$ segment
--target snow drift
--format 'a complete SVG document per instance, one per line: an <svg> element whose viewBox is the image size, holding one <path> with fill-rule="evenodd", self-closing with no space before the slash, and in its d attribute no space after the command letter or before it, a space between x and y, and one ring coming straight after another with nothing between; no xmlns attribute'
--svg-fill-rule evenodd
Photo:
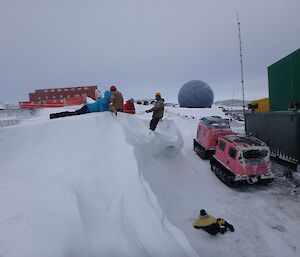
<svg viewBox="0 0 300 257"><path fill-rule="evenodd" d="M138 128L147 125L133 116L120 114L117 119L109 113L97 113L29 124L0 129L0 161L1 165L0 202L0 229L1 254L12 257L53 256L162 256L197 256L182 232L169 222L162 211L155 196L137 168L133 147L146 149L145 158L167 158L176 154L183 145L181 134L171 122L166 122L157 135L151 134L145 129ZM148 145L153 141L152 148Z"/></svg>
<svg viewBox="0 0 300 257"><path fill-rule="evenodd" d="M268 186L255 186L232 189L226 186L210 171L209 162L201 160L193 151L192 142L196 135L197 127L200 118L211 115L225 116L219 107L198 109L166 107L163 121L159 123L155 132L150 132L148 128L151 115L143 111L150 106L137 106L137 115L120 114L116 117L108 113L94 113L54 120L49 120L49 112L61 111L61 109L43 109L34 116L22 120L20 125L0 129L0 257L30 256L91 257L98 256L196 256L195 250L199 256L250 257L266 256L279 257L283 256L294 257L299 256L299 187L294 180L282 177L284 170L276 165L272 167L276 174L275 182ZM192 224L202 207L215 217L223 217L235 226L235 232L213 237L201 230L194 230ZM235 130L243 131L241 124L231 122ZM69 106L63 110L72 110L80 108L80 106Z"/></svg>

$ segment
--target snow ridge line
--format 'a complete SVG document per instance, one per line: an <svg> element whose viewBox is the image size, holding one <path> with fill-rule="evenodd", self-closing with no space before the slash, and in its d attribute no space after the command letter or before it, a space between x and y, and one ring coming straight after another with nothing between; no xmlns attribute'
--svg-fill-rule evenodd
<svg viewBox="0 0 300 257"><path fill-rule="evenodd" d="M156 132L153 133L148 130L147 123L139 118L126 115L122 117L118 121L124 132L126 140L129 144L133 146L134 155L138 164L138 158L137 152L141 153L146 148L146 155L141 158L149 158L149 162L153 158L161 158L158 154L148 155L148 154L153 152L149 146L155 140L155 136L159 136L158 141L161 141L159 146L163 150L157 152L165 158L167 158L176 155L183 146L183 139L181 134L174 122L171 122L165 119L163 126L159 124L158 128L160 128L159 134ZM144 178L141 171L139 169L139 178L142 185L143 185L145 194L150 204L156 213L160 220L161 224L170 237L176 242L179 248L183 249L188 256L199 256L190 244L182 231L169 221L159 205L158 201L149 184ZM161 142L162 136L166 135L171 132L169 131L172 126L172 132L175 133L175 140L172 138L167 138L167 142ZM163 153L170 151L170 146L174 149L176 149L171 155ZM135 137L142 138L138 141Z"/></svg>

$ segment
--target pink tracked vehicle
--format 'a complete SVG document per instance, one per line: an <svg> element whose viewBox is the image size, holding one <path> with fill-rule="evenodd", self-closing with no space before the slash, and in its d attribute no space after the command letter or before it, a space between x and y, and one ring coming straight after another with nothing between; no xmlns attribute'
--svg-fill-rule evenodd
<svg viewBox="0 0 300 257"><path fill-rule="evenodd" d="M249 136L228 135L226 136L221 136L216 147L215 153L210 161L211 169L221 181L227 185L232 187L240 185L243 181L249 184L253 184L257 182L263 184L267 184L273 181L274 175L270 170L269 148L267 147L265 143L253 137Z"/></svg>
<svg viewBox="0 0 300 257"><path fill-rule="evenodd" d="M219 137L225 135L230 135L234 134L230 127L228 120L222 118L218 116L212 116L210 117L203 117L199 123L197 131L197 135L193 143L194 151L203 159L207 159L211 158L214 153Z"/></svg>

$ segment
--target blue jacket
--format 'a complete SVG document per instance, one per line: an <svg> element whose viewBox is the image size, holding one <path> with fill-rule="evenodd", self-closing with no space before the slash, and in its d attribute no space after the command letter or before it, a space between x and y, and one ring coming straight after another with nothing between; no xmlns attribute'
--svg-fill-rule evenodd
<svg viewBox="0 0 300 257"><path fill-rule="evenodd" d="M111 93L110 91L105 91L104 96L104 97L97 99L94 103L88 104L87 103L87 107L89 111L90 112L100 112L109 111L109 105L110 101Z"/></svg>

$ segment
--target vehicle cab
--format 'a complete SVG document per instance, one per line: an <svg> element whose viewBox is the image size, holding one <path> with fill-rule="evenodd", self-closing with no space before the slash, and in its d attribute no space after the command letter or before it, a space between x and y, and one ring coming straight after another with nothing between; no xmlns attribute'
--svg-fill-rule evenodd
<svg viewBox="0 0 300 257"><path fill-rule="evenodd" d="M265 184L274 180L274 175L271 171L270 156L270 152L268 147L265 143L258 139L251 136L228 135L220 137L215 153L211 161L211 170L226 184L231 185L238 184L238 182L245 181L251 184L258 182L265 183Z"/></svg>
<svg viewBox="0 0 300 257"><path fill-rule="evenodd" d="M202 159L206 159L211 157L214 153L219 137L225 135L230 135L234 134L229 125L229 121L218 116L213 116L209 117L203 117L198 124L197 133L196 139L194 139L194 150Z"/></svg>

